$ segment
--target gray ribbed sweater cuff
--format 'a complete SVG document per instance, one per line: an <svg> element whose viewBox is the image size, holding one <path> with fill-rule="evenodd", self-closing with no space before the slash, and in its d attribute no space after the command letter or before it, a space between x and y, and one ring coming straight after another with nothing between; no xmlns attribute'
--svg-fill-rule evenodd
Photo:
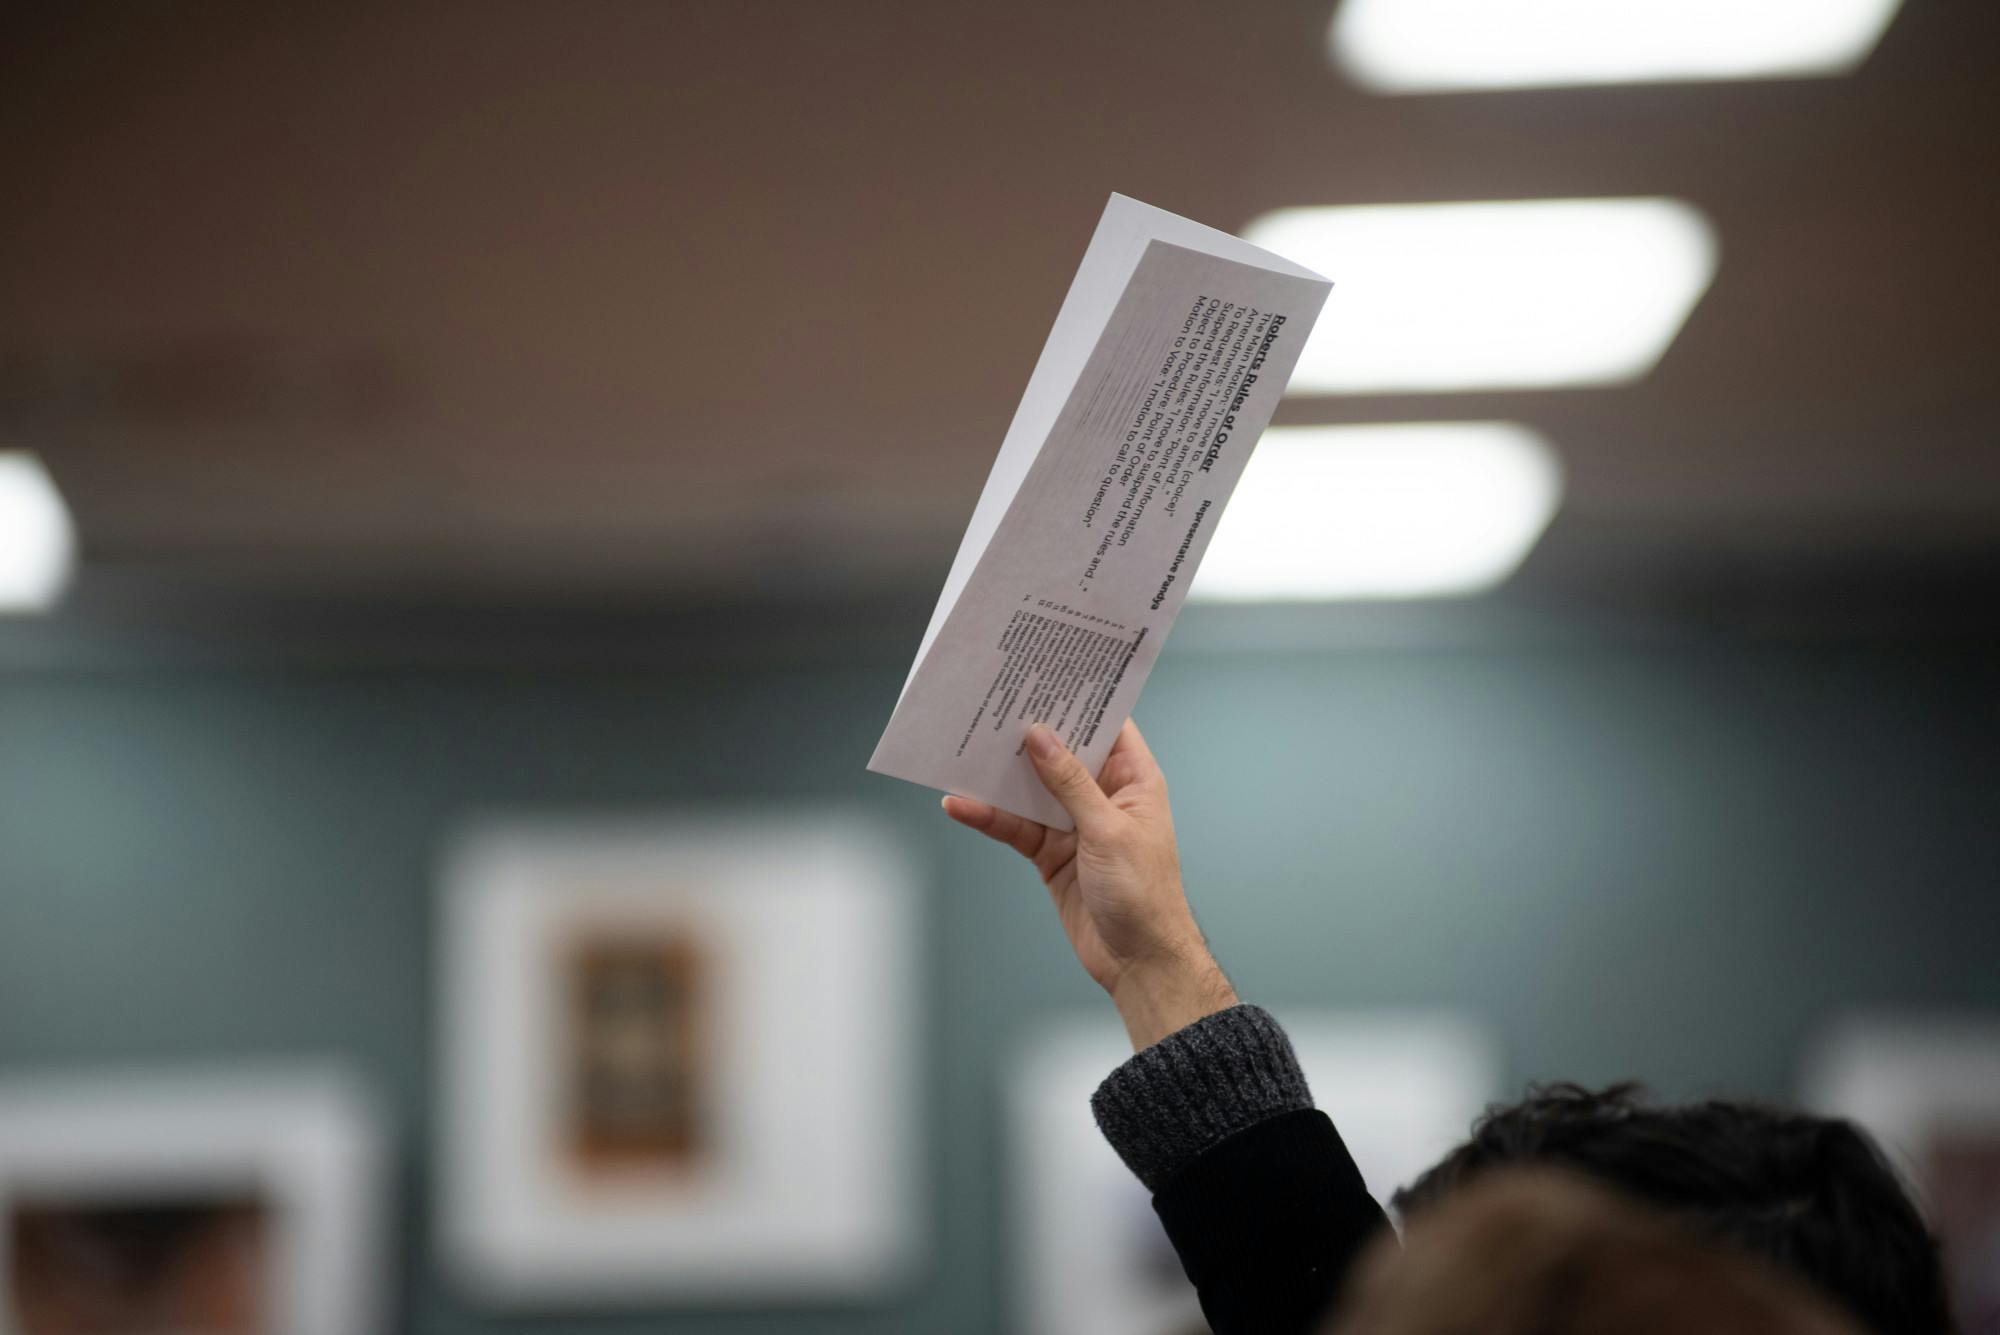
<svg viewBox="0 0 2000 1335"><path fill-rule="evenodd" d="M1258 1006L1243 1004L1205 1017L1136 1054L1112 1072L1093 1095L1092 1106L1099 1128L1126 1164L1150 1190L1157 1192L1177 1171L1207 1149L1239 1131L1275 1116L1312 1107L1311 1095L1288 1038L1274 1019Z"/></svg>

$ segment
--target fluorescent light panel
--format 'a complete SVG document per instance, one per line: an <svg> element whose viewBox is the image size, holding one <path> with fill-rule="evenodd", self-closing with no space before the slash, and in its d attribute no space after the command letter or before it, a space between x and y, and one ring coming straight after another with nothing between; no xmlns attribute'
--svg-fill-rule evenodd
<svg viewBox="0 0 2000 1335"><path fill-rule="evenodd" d="M1329 41L1335 62L1350 78L1375 91L1397 93L1628 83L1842 75L1855 69L1871 52L1899 7L1900 0L1345 0L1336 13Z"/></svg>
<svg viewBox="0 0 2000 1335"><path fill-rule="evenodd" d="M1497 585L1517 567L1553 517L1561 495L1561 469L1547 441L1524 426L1506 422L1443 422L1385 425L1272 428L1257 446L1198 571L1190 598L1215 602L1404 599L1474 594Z"/></svg>
<svg viewBox="0 0 2000 1335"><path fill-rule="evenodd" d="M0 613L41 610L55 604L67 584L74 557L75 542L68 512L54 483L35 456L22 450L0 450Z"/></svg>
<svg viewBox="0 0 2000 1335"><path fill-rule="evenodd" d="M1693 206L1667 198L1606 198L1408 205L1288 208L1262 216L1244 230L1246 239L1334 277L1336 287L1292 377L1293 393L1418 392L1613 384L1646 375L1668 347L1715 274L1717 247L1713 230Z"/></svg>

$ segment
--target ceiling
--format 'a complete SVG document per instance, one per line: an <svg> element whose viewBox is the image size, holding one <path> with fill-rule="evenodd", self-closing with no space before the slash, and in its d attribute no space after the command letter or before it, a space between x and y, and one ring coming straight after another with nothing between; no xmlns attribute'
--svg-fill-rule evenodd
<svg viewBox="0 0 2000 1335"><path fill-rule="evenodd" d="M1849 79L1384 98L1345 85L1324 60L1329 3L499 3L455 4L12 4L0 20L0 433L42 451L77 513L90 571L241 588L724 589L779 583L869 590L937 583L1105 195L1114 188L1230 230L1280 205L1588 195L1677 195L1707 211L1722 237L1719 277L1653 375L1624 388L1291 401L1280 421L1506 417L1534 424L1563 454L1569 497L1548 547L1573 568L1610 569L1726 551L1743 561L1989 551L2000 541L2000 7L1980 0L1909 0L1870 62Z"/></svg>

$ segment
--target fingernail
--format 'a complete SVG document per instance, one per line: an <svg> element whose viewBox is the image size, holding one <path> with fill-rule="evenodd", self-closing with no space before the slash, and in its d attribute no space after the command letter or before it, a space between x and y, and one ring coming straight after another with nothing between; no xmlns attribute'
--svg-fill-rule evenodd
<svg viewBox="0 0 2000 1335"><path fill-rule="evenodd" d="M1060 749L1057 739L1052 730L1041 724L1031 726L1028 735L1028 745L1033 754L1042 760L1053 760L1058 756Z"/></svg>

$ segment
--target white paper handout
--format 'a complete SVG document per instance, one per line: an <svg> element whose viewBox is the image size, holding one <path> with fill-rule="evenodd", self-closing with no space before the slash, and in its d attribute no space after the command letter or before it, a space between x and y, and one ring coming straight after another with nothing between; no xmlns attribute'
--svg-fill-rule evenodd
<svg viewBox="0 0 2000 1335"><path fill-rule="evenodd" d="M1101 767L1150 672L1228 497L1279 399L1331 285L1321 276L1223 232L1114 193L1098 225L989 475L891 720L869 764L874 771L983 800L1058 828L1070 828L1068 816L1042 787L1022 749L1029 725L1045 722L1096 772Z"/></svg>

